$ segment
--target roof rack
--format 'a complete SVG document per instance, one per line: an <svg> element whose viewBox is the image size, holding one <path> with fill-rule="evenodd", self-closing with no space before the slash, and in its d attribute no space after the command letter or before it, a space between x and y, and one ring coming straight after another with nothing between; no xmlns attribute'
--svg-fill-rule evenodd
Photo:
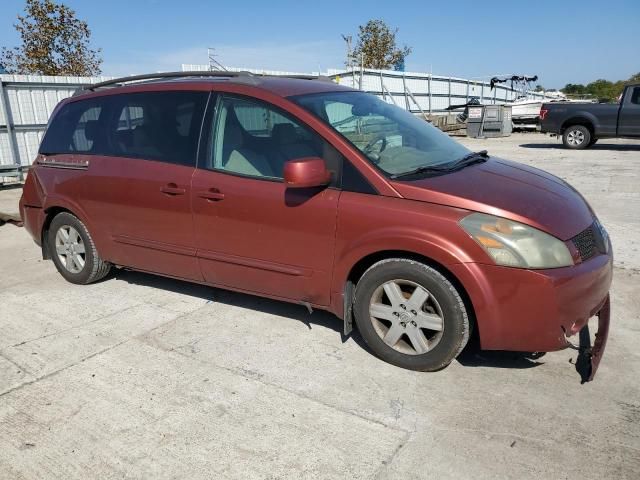
<svg viewBox="0 0 640 480"><path fill-rule="evenodd" d="M255 80L249 83L257 83L255 77L276 77L309 80L315 80L332 81L327 77L323 76L303 75L272 75L253 73L246 71L185 71L181 72L167 72L151 74L144 74L118 78L89 85L82 89L86 91L93 91L99 88L115 85L121 85L127 83L148 80L176 78L203 77L244 78L248 80L253 79Z"/></svg>

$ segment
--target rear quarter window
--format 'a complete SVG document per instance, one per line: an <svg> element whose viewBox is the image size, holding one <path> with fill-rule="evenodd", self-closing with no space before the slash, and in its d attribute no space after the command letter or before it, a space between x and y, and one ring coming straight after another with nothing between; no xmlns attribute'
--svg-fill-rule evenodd
<svg viewBox="0 0 640 480"><path fill-rule="evenodd" d="M40 148L40 154L87 153L92 153L96 147L95 140L99 120L103 109L99 103L94 101L71 102L63 106L53 119L47 130Z"/></svg>

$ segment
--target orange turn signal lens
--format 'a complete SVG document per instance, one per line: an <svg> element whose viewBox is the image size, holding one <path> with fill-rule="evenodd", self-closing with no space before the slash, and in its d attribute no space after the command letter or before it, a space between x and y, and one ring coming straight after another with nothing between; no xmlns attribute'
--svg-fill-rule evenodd
<svg viewBox="0 0 640 480"><path fill-rule="evenodd" d="M510 222L504 219L497 219L496 223L491 223L483 224L480 228L484 231L493 233L512 234L513 230L512 226Z"/></svg>
<svg viewBox="0 0 640 480"><path fill-rule="evenodd" d="M484 247L489 248L503 248L503 244L492 238L484 236L477 236L476 238Z"/></svg>

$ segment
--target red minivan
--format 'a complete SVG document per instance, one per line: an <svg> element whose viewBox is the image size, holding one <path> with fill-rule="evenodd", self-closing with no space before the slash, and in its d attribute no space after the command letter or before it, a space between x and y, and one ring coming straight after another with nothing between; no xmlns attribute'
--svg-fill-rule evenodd
<svg viewBox="0 0 640 480"><path fill-rule="evenodd" d="M409 369L432 371L446 367L462 350L473 333L483 349L543 352L573 346L570 337L580 333L586 380L593 378L605 345L609 322L609 292L612 276L612 253L608 235L583 197L566 182L540 170L467 149L421 119L374 96L321 79L256 76L247 73L183 72L133 77L94 85L61 102L54 112L25 185L20 208L25 227L66 280L83 285L104 278L114 265L329 310L344 321L345 334L352 329L352 318L372 351L387 362ZM597 315L600 331L591 349L587 321Z"/></svg>

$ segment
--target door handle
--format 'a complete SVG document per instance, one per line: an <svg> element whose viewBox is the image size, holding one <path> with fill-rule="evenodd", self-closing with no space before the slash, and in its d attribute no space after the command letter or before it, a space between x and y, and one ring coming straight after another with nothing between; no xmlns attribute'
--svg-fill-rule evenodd
<svg viewBox="0 0 640 480"><path fill-rule="evenodd" d="M209 201L220 201L224 199L225 195L217 189L213 188L211 188L211 189L203 191L198 192L198 196L205 199Z"/></svg>
<svg viewBox="0 0 640 480"><path fill-rule="evenodd" d="M184 188L179 187L174 183L170 183L160 188L160 191L165 194L172 196L178 195L182 195L186 193L186 189Z"/></svg>

